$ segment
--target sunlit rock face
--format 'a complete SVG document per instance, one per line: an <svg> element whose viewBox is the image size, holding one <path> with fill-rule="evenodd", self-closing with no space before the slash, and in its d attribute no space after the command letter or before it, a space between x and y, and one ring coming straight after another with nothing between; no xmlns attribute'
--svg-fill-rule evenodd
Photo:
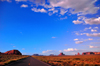
<svg viewBox="0 0 100 66"><path fill-rule="evenodd" d="M5 54L10 55L22 55L22 53L20 51L16 50L12 50L5 52Z"/></svg>
<svg viewBox="0 0 100 66"><path fill-rule="evenodd" d="M83 52L82 55L95 55L100 54L100 52Z"/></svg>
<svg viewBox="0 0 100 66"><path fill-rule="evenodd" d="M80 55L80 53L77 53L77 55Z"/></svg>
<svg viewBox="0 0 100 66"><path fill-rule="evenodd" d="M66 54L61 53L57 56L62 56Z"/></svg>

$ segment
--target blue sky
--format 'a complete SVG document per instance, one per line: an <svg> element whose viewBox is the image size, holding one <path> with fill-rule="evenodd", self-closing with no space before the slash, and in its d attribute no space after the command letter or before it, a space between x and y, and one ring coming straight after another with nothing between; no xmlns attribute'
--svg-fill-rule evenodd
<svg viewBox="0 0 100 66"><path fill-rule="evenodd" d="M100 1L98 0L56 0L0 0L0 52L5 52L9 50L16 49L20 51L23 54L31 55L36 53L39 54L45 55L54 54L56 55L62 52L67 55L73 55L79 53L77 52L83 53L81 52L93 51L100 52L100 10Z"/></svg>

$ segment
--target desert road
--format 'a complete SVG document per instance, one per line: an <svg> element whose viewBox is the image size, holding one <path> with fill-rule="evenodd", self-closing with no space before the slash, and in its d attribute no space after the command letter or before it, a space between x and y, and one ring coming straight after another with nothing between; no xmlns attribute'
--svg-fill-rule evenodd
<svg viewBox="0 0 100 66"><path fill-rule="evenodd" d="M32 57L29 57L24 59L8 64L9 65L4 65L7 66L52 66L48 64L36 59Z"/></svg>

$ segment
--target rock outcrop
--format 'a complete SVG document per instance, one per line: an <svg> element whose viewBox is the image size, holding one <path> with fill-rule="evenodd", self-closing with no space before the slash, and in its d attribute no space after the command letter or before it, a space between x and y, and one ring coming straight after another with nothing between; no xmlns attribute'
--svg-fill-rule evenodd
<svg viewBox="0 0 100 66"><path fill-rule="evenodd" d="M77 54L78 55L80 55L79 51Z"/></svg>
<svg viewBox="0 0 100 66"><path fill-rule="evenodd" d="M61 53L57 56L62 56L66 54Z"/></svg>
<svg viewBox="0 0 100 66"><path fill-rule="evenodd" d="M83 52L82 55L96 55L100 54L100 52Z"/></svg>
<svg viewBox="0 0 100 66"><path fill-rule="evenodd" d="M22 55L21 52L20 52L17 50L12 50L5 52L5 54L10 55Z"/></svg>

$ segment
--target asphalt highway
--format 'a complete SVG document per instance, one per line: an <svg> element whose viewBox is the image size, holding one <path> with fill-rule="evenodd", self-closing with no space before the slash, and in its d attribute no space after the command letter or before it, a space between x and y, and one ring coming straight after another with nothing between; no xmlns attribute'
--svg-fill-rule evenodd
<svg viewBox="0 0 100 66"><path fill-rule="evenodd" d="M4 65L7 66L52 66L48 64L36 59L32 57L29 57L24 59L8 64L9 65Z"/></svg>

